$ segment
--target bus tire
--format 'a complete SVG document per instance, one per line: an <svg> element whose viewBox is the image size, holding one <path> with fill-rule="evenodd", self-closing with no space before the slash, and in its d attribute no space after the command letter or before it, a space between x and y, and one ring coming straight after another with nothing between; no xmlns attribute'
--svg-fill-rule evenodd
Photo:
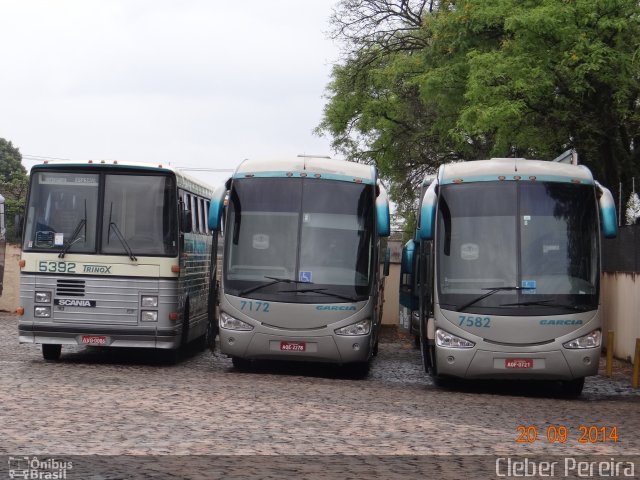
<svg viewBox="0 0 640 480"><path fill-rule="evenodd" d="M181 333L180 346L179 348L182 348L186 346L188 342L189 328L189 304L188 299L185 304L183 316L182 329Z"/></svg>
<svg viewBox="0 0 640 480"><path fill-rule="evenodd" d="M425 373L430 374L431 372L430 355L428 343L427 339L422 335L420 335L419 340L419 349L420 347L422 361Z"/></svg>
<svg viewBox="0 0 640 480"><path fill-rule="evenodd" d="M251 366L251 360L239 357L232 357L232 363L235 369L241 371L245 371L250 370Z"/></svg>
<svg viewBox="0 0 640 480"><path fill-rule="evenodd" d="M563 381L561 384L561 390L564 397L569 398L574 398L580 396L584 387L585 377L567 381Z"/></svg>
<svg viewBox="0 0 640 480"><path fill-rule="evenodd" d="M61 344L42 344L42 350L43 358L48 361L56 361L60 359L61 353Z"/></svg>
<svg viewBox="0 0 640 480"><path fill-rule="evenodd" d="M207 327L204 339L205 348L208 348L211 352L215 352L215 341L217 334L217 325L216 327L217 322L215 317L209 319L207 323Z"/></svg>
<svg viewBox="0 0 640 480"><path fill-rule="evenodd" d="M179 346L173 349L161 350L161 360L164 364L169 365L174 365L178 363L181 358L182 350Z"/></svg>
<svg viewBox="0 0 640 480"><path fill-rule="evenodd" d="M350 378L357 379L362 379L367 377L369 373L370 369L370 361L364 362L358 362L352 363L345 365L346 371Z"/></svg>

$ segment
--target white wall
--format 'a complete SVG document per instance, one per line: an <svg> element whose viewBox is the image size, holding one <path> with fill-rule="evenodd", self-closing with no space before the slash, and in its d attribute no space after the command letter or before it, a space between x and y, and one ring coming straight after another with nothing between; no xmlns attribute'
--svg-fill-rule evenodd
<svg viewBox="0 0 640 480"><path fill-rule="evenodd" d="M603 273L601 286L603 313L603 342L606 347L606 335L609 330L615 331L614 356L621 359L632 361L635 349L636 338L640 338L640 279L638 274L616 272L618 273Z"/></svg>

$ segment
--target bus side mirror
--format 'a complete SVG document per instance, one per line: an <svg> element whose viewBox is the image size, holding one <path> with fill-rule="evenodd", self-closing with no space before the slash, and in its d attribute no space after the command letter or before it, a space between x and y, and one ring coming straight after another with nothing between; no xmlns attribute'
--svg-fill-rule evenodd
<svg viewBox="0 0 640 480"><path fill-rule="evenodd" d="M421 240L429 240L433 239L435 227L435 219L437 196L435 189L436 182L432 182L429 186L424 195L421 201L419 224L417 230L417 237Z"/></svg>
<svg viewBox="0 0 640 480"><path fill-rule="evenodd" d="M617 224L617 218L615 204L613 197L610 191L605 187L596 182L596 187L599 193L599 200L598 198L602 232L605 238L616 238L618 229Z"/></svg>
<svg viewBox="0 0 640 480"><path fill-rule="evenodd" d="M191 210L187 209L182 209L180 213L180 229L182 233L191 233L193 229Z"/></svg>
<svg viewBox="0 0 640 480"><path fill-rule="evenodd" d="M14 220L15 234L16 238L22 238L22 235L24 223L24 216L21 214L16 214L14 218Z"/></svg>
<svg viewBox="0 0 640 480"><path fill-rule="evenodd" d="M391 251L389 247L388 246L385 250L385 254L383 270L383 274L385 277L389 275L390 267L390 263Z"/></svg>
<svg viewBox="0 0 640 480"><path fill-rule="evenodd" d="M402 253L401 264L401 268L404 273L411 274L413 273L413 267L416 244L415 240L409 240L403 248Z"/></svg>
<svg viewBox="0 0 640 480"><path fill-rule="evenodd" d="M215 232L220 231L221 224L224 208L224 202L227 191L226 185L221 185L216 188L211 199L210 204L208 218L208 225L209 229Z"/></svg>
<svg viewBox="0 0 640 480"><path fill-rule="evenodd" d="M378 182L378 195L376 199L376 222L378 234L381 237L388 237L390 234L390 224L389 201L388 196L386 191L380 182Z"/></svg>

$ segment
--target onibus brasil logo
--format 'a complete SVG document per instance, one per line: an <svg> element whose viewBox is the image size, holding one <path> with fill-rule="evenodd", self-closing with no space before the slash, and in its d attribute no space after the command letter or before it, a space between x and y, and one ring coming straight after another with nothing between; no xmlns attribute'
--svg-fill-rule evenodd
<svg viewBox="0 0 640 480"><path fill-rule="evenodd" d="M18 456L16 457L10 456L8 461L9 467L9 479L16 479L51 480L62 480L67 479L67 472L73 468L72 461L64 461L52 458L42 458L26 456Z"/></svg>

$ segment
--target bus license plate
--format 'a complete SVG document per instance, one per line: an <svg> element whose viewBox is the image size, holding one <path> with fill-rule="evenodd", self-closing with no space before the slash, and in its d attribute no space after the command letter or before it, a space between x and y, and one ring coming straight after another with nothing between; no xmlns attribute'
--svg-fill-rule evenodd
<svg viewBox="0 0 640 480"><path fill-rule="evenodd" d="M518 359L505 359L505 368L516 368L520 369L533 368L533 359L516 358Z"/></svg>
<svg viewBox="0 0 640 480"><path fill-rule="evenodd" d="M299 342L281 341L280 344L280 350L283 351L287 351L304 352L306 349L306 343L304 342Z"/></svg>
<svg viewBox="0 0 640 480"><path fill-rule="evenodd" d="M81 337L81 339L82 343L88 345L106 345L107 343L107 336L85 335Z"/></svg>

